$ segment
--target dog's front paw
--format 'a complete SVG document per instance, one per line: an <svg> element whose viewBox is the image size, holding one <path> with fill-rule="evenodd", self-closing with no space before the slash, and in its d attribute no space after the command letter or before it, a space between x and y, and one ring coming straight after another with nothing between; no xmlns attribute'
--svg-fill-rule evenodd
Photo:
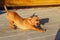
<svg viewBox="0 0 60 40"><path fill-rule="evenodd" d="M46 32L46 29L40 29L39 32Z"/></svg>

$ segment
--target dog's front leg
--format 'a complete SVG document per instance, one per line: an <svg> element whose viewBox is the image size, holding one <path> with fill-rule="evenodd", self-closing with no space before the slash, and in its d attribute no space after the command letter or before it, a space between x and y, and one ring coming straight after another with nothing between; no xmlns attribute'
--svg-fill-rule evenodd
<svg viewBox="0 0 60 40"><path fill-rule="evenodd" d="M46 32L46 30L44 29L40 29L34 26L33 25L32 29L37 31L40 32Z"/></svg>

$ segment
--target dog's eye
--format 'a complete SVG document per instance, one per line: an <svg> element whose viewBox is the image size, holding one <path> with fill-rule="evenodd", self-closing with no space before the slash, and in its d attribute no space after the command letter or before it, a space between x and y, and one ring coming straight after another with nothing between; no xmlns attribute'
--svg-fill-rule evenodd
<svg viewBox="0 0 60 40"><path fill-rule="evenodd" d="M38 21L40 20L35 20Z"/></svg>

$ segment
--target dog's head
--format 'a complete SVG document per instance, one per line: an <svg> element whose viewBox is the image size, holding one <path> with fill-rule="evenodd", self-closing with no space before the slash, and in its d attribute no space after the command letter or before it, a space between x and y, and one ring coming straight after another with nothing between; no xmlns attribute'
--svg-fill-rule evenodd
<svg viewBox="0 0 60 40"><path fill-rule="evenodd" d="M37 15L33 15L28 18L31 24L35 26L37 26L40 22L39 21L39 17Z"/></svg>

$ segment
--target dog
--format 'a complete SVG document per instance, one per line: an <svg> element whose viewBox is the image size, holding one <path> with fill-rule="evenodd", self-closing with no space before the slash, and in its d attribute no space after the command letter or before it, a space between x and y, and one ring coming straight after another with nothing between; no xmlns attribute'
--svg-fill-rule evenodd
<svg viewBox="0 0 60 40"><path fill-rule="evenodd" d="M15 12L11 11L8 11L5 5L4 4L4 8L6 12L6 16L9 22L9 25L10 29L15 30L15 27L12 25L16 25L17 27L18 28L24 30L33 30L41 32L45 32L47 30L40 29L36 27L39 23L39 17L35 15L32 16L28 18L24 18L20 16Z"/></svg>

